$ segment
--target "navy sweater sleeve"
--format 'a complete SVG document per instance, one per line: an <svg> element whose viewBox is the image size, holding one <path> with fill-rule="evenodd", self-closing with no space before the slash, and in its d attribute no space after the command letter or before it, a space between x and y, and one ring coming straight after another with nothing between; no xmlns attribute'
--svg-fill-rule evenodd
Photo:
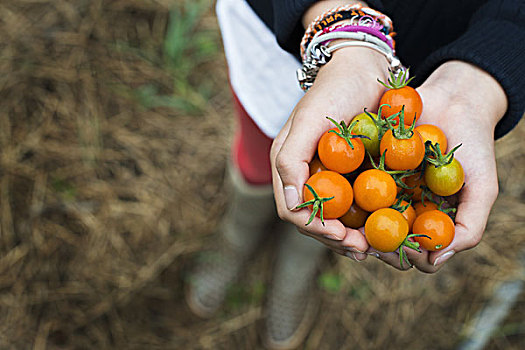
<svg viewBox="0 0 525 350"><path fill-rule="evenodd" d="M449 60L462 60L473 64L483 69L493 76L503 87L508 99L508 108L506 114L496 127L495 137L499 138L512 129L519 121L525 110L525 64L523 64L525 55L525 0L500 0L455 2L451 1L368 0L368 5L392 17L398 37L396 37L398 54L402 61L417 74L417 82L421 83L441 64ZM299 58L299 44L304 32L301 22L302 13L316 0L247 0L252 7L275 34L279 45L287 51Z"/></svg>
<svg viewBox="0 0 525 350"><path fill-rule="evenodd" d="M525 107L525 1L503 1L489 1L473 15L468 28L459 38L432 53L423 63L420 70L424 76L428 75L442 63L449 60L462 60L473 64L481 68L493 76L501 85L506 93L508 101L508 108L505 115L495 128L495 139L503 136L515 126L523 115Z"/></svg>

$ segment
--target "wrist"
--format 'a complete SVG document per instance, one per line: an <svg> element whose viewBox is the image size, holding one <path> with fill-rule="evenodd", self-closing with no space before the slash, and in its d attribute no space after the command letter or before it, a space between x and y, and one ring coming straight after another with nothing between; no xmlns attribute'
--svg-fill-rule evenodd
<svg viewBox="0 0 525 350"><path fill-rule="evenodd" d="M374 110L377 106L379 100L384 89L377 81L377 79L386 80L388 71L388 66L387 62L382 55L368 48L358 47L349 47L335 51L331 61L320 69L316 82L311 89L315 91L323 90L329 95L331 103L337 105L342 110L348 110L349 106L353 106L357 103L360 107L356 114L362 111L364 107ZM358 90L359 98L355 95ZM349 118L354 115L346 115Z"/></svg>

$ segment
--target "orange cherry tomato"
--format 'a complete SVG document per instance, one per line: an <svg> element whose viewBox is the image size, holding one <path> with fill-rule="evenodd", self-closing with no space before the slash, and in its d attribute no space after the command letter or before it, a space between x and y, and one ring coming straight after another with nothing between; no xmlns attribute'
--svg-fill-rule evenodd
<svg viewBox="0 0 525 350"><path fill-rule="evenodd" d="M390 208L383 208L373 212L366 221L365 226L365 236L370 246L379 251L384 252L393 252L403 243L408 234L409 229L407 221L397 210Z"/></svg>
<svg viewBox="0 0 525 350"><path fill-rule="evenodd" d="M321 136L318 145L318 155L323 165L328 169L343 174L349 173L358 168L364 160L365 152L364 146L361 140L357 138L350 139L353 149L344 138L330 131L338 131L338 128L332 128Z"/></svg>
<svg viewBox="0 0 525 350"><path fill-rule="evenodd" d="M413 226L413 234L420 234L430 236L430 239L422 236L414 238L420 245L423 248L430 251L435 251L440 250L451 244L455 234L455 230L454 223L448 215L438 210L431 210L424 213L417 217Z"/></svg>
<svg viewBox="0 0 525 350"><path fill-rule="evenodd" d="M381 117L384 119L401 111L401 107L405 106L405 112L404 125L411 125L415 119L418 120L422 113L423 107L422 100L418 92L413 88L409 86L405 86L398 89L391 89L386 91L380 99L379 105L386 104L390 105L390 107L384 106L382 110ZM396 126L399 122L399 117L393 118Z"/></svg>
<svg viewBox="0 0 525 350"><path fill-rule="evenodd" d="M412 206L412 205L407 205L409 204L406 200L402 200L400 204L401 207L408 206L407 209L406 209L402 212L401 213L405 219L406 219L409 226L409 231L411 230L415 219L416 219L416 214L415 210Z"/></svg>
<svg viewBox="0 0 525 350"><path fill-rule="evenodd" d="M448 145L447 139L443 131L438 127L434 125L428 124L424 124L416 127L415 130L418 131L424 143L429 140L433 144L439 143L440 149L444 152L446 152Z"/></svg>
<svg viewBox="0 0 525 350"><path fill-rule="evenodd" d="M417 168L423 160L425 155L425 148L421 137L417 131L414 131L412 136L407 139L397 139L393 134L392 130L388 130L384 135L380 143L380 151L382 155L386 150L385 159L385 164L390 168L394 170L411 170Z"/></svg>
<svg viewBox="0 0 525 350"><path fill-rule="evenodd" d="M347 227L357 229L364 226L369 213L362 209L354 202L350 208L347 213L340 217L339 220Z"/></svg>
<svg viewBox="0 0 525 350"><path fill-rule="evenodd" d="M423 202L418 202L414 204L414 208L416 216L416 217L420 216L423 212L434 210L438 210L438 205L435 203L425 200L423 204Z"/></svg>
<svg viewBox="0 0 525 350"><path fill-rule="evenodd" d="M349 182L341 175L332 171L320 171L309 178L306 183L312 187L319 197L325 198L334 197L334 198L324 202L323 205L323 217L326 219L334 219L343 216L349 209L353 201L353 191ZM303 197L306 203L307 202L314 199L314 196L305 185L303 192ZM320 209L316 214L320 217ZM308 207L312 210L312 205Z"/></svg>
<svg viewBox="0 0 525 350"><path fill-rule="evenodd" d="M321 162L317 156L309 163L309 168L310 176L312 176L314 174L324 170L328 170Z"/></svg>
<svg viewBox="0 0 525 350"><path fill-rule="evenodd" d="M396 201L396 184L392 176L381 170L375 169L371 169L363 172L357 177L354 183L354 191L356 204L366 211L372 212L378 209L390 207Z"/></svg>

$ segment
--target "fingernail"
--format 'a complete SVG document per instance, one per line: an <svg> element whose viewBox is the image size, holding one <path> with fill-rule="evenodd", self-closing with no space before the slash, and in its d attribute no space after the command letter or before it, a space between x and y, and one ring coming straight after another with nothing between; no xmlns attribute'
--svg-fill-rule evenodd
<svg viewBox="0 0 525 350"><path fill-rule="evenodd" d="M346 256L358 262L360 262L366 258L366 254L362 253L355 252L349 251L347 252L345 252L345 256Z"/></svg>
<svg viewBox="0 0 525 350"><path fill-rule="evenodd" d="M353 247L344 246L346 247L342 247L346 250L351 252L364 254L365 252L359 250Z"/></svg>
<svg viewBox="0 0 525 350"><path fill-rule="evenodd" d="M357 253L349 252L345 252L344 255L349 258L357 262L361 262L359 260L358 261L355 254Z"/></svg>
<svg viewBox="0 0 525 350"><path fill-rule="evenodd" d="M299 198L297 190L295 186L289 185L284 187L284 194L286 205L289 210L293 210L299 203Z"/></svg>
<svg viewBox="0 0 525 350"><path fill-rule="evenodd" d="M371 256L373 256L379 259L380 257L380 255L376 252L367 252L369 253L365 253Z"/></svg>
<svg viewBox="0 0 525 350"><path fill-rule="evenodd" d="M434 263L434 267L435 266L442 264L448 260L451 257L455 254L455 251L452 250L445 253L441 256L436 259Z"/></svg>
<svg viewBox="0 0 525 350"><path fill-rule="evenodd" d="M334 235L331 235L327 234L322 236L328 239L338 241L340 241L343 240L339 238Z"/></svg>

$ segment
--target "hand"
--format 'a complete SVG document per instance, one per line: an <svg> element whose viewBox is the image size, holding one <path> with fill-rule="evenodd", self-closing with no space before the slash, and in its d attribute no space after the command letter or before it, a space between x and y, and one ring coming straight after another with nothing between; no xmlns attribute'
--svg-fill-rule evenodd
<svg viewBox="0 0 525 350"><path fill-rule="evenodd" d="M320 136L334 125L324 117L329 116L338 121L343 120L347 122L363 111L364 106L376 108L383 89L380 84L376 83L376 78L385 79L388 68L387 62L381 54L367 48L351 47L335 51L330 62L321 68L314 85L298 103L287 122L273 143L270 156L272 166L273 184L278 214L284 220L291 222L300 228L300 232L317 239L338 253L346 255L358 260L366 259L366 255L358 252L364 252L369 248L366 239L359 231L347 228L338 220L325 220L325 227L319 218L315 218L310 225L304 226L310 214L309 209L293 210L302 200L303 187L309 176L309 163L314 157Z"/></svg>
<svg viewBox="0 0 525 350"><path fill-rule="evenodd" d="M421 271L431 273L435 272L451 257L456 253L475 247L480 241L484 232L490 211L498 194L498 187L494 147L494 128L507 109L507 101L504 91L494 78L480 69L467 63L458 61L450 61L439 67L418 90L424 102L423 113L417 124L433 124L439 126L447 136L449 150L460 143L463 145L454 153L462 165L465 173L465 184L460 193L455 223L455 237L452 243L442 251L421 253L405 248L409 260ZM382 260L401 270L398 253L378 253ZM404 263L404 269L409 268Z"/></svg>

